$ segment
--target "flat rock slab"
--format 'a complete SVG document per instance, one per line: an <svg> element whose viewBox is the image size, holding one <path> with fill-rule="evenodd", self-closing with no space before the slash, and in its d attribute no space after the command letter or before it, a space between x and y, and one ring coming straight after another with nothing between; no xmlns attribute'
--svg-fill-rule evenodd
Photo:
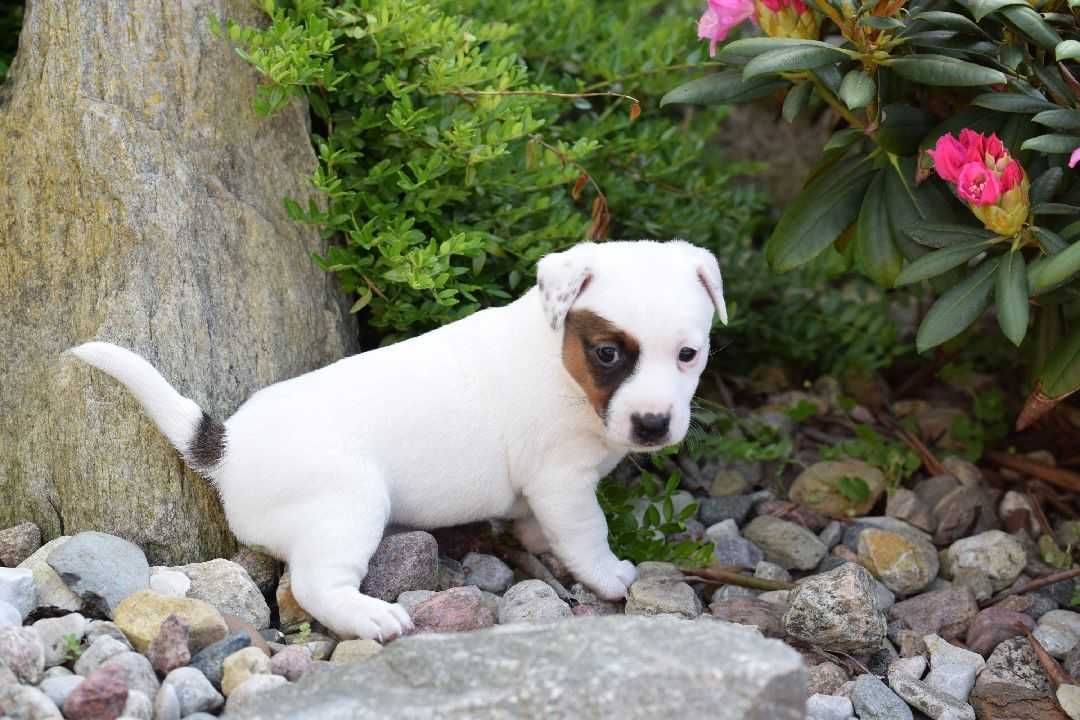
<svg viewBox="0 0 1080 720"><path fill-rule="evenodd" d="M803 720L806 676L799 654L779 641L765 639L752 629L710 619L691 621L666 617L608 616L576 619L545 625L513 625L464 634L410 636L396 641L368 662L308 675L295 684L271 691L225 717L252 720L333 720L394 717L401 718L459 717L474 720L517 717L649 719L669 716L674 702L684 717L712 717L722 707L725 720Z"/></svg>

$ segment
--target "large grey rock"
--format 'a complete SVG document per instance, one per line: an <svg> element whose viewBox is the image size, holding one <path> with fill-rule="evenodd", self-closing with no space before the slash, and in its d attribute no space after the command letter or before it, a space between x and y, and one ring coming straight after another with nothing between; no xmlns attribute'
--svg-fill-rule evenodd
<svg viewBox="0 0 1080 720"><path fill-rule="evenodd" d="M814 533L795 523L766 515L756 517L743 530L743 536L763 551L766 559L786 569L810 570L816 567L827 552L824 544Z"/></svg>
<svg viewBox="0 0 1080 720"><path fill-rule="evenodd" d="M858 653L871 653L880 648L886 635L887 624L884 614L879 608L874 591L874 579L865 569L854 563L846 563L835 570L806 578L796 585L789 598L789 607L783 618L784 627L788 635L827 649Z"/></svg>
<svg viewBox="0 0 1080 720"><path fill-rule="evenodd" d="M670 716L676 706L680 717L714 717L721 707L724 720L802 720L805 698L805 672L798 653L778 641L764 639L754 630L712 620L689 621L663 617L606 616L580 619L548 626L516 625L454 635L424 635L401 638L368 662L307 675L296 684L273 690L229 715L238 720L336 720L386 717L390 708L395 718L466 717L477 720L514 717L577 718L631 720Z"/></svg>
<svg viewBox="0 0 1080 720"><path fill-rule="evenodd" d="M6 353L0 374L0 443L6 458L0 465L0 528L32 519L47 537L94 528L126 537L143 547L154 564L170 565L229 554L235 550L213 488L178 462L175 452L119 384L80 363L60 360L62 351L89 338L112 340L143 354L182 392L220 419L259 388L339 359L353 348L353 333L339 304L333 277L313 264L310 255L325 248L316 230L288 220L281 198L294 197L305 207L313 192L304 178L315 167L304 108L297 100L275 118L260 117L249 105L261 77L209 28L210 16L226 16L246 25L260 21L262 12L246 0L200 0L147 4L38 0L27 5L17 56L0 95L0 302L0 344Z"/></svg>
<svg viewBox="0 0 1080 720"><path fill-rule="evenodd" d="M115 610L123 600L133 594L149 587L149 565L141 549L132 543L116 536L99 532L90 531L80 533L63 544L50 554L47 562L72 591L82 599L86 607L94 613L112 618Z"/></svg>

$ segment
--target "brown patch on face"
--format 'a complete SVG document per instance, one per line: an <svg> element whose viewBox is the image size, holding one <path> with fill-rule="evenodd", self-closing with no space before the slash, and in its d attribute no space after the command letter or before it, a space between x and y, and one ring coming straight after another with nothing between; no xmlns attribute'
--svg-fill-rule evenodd
<svg viewBox="0 0 1080 720"><path fill-rule="evenodd" d="M610 401L623 382L632 375L635 370L641 347L636 339L606 319L589 310L571 310L566 317L562 351L562 357L564 366L584 392L591 405L600 417L605 420ZM609 363L610 348L614 348L617 360Z"/></svg>

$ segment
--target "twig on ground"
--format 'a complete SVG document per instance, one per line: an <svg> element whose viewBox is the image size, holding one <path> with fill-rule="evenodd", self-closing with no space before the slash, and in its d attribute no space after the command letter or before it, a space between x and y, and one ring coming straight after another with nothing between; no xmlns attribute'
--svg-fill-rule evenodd
<svg viewBox="0 0 1080 720"><path fill-rule="evenodd" d="M718 567L708 568L682 568L683 580L689 580L721 585L726 584L766 591L781 590L789 590L795 587L794 583L776 580L771 580L743 575L737 571Z"/></svg>
<svg viewBox="0 0 1080 720"><path fill-rule="evenodd" d="M1058 487L1074 492L1080 492L1080 474L1060 468L1047 465L1025 458L998 451L987 451L984 456L989 460L1001 466L1038 478Z"/></svg>
<svg viewBox="0 0 1080 720"><path fill-rule="evenodd" d="M900 438L906 444L918 454L928 472L934 475L941 475L948 474L948 471L924 443L891 418L883 417L882 419Z"/></svg>
<svg viewBox="0 0 1080 720"><path fill-rule="evenodd" d="M1023 594L1037 590L1048 585L1080 576L1080 568L1074 568L1032 580L1016 588L1004 591L979 604L983 608L998 604L1010 596Z"/></svg>
<svg viewBox="0 0 1080 720"><path fill-rule="evenodd" d="M1016 627L1022 630L1026 636L1035 654L1050 680L1055 691L1060 684L1071 684L1072 681L1070 677L1034 636L1031 630L1026 626L1018 623Z"/></svg>

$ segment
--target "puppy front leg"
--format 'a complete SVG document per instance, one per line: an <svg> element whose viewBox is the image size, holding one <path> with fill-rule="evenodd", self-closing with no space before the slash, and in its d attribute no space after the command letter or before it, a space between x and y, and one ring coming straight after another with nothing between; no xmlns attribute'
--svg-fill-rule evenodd
<svg viewBox="0 0 1080 720"><path fill-rule="evenodd" d="M607 540L608 530L606 520L596 498L594 480L569 483L563 481L549 482L526 495L530 507L545 536L550 542L553 551L575 577L604 599L613 601L623 599L629 586L636 578L636 567L628 561L621 561L612 553Z"/></svg>

